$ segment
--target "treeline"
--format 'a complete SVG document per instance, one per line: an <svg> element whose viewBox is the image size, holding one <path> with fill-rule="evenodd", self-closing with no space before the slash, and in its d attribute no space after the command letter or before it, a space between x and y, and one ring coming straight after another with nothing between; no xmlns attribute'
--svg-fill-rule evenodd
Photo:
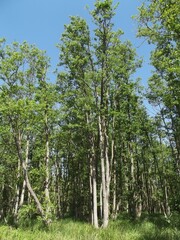
<svg viewBox="0 0 180 240"><path fill-rule="evenodd" d="M55 218L71 217L90 221L96 228L100 226L107 227L110 218L116 219L117 215L125 211L129 213L130 217L136 218L140 217L142 212L155 213L161 212L168 218L172 211L180 211L180 117L179 54L179 37L178 4L172 0L148 1L147 5L141 6L137 18L139 24L138 35L146 37L149 42L154 44L155 48L151 55L151 61L154 69L146 96L150 103L157 108L157 116L149 116L143 103L143 95L138 81L132 77L137 68L141 67L141 63L129 41L121 42L122 30L114 31L113 18L117 6L113 6L113 0L96 0L94 9L91 13L95 29L91 32L85 20L78 17L71 17L69 25L65 25L65 29L58 47L60 51L56 83L47 80L47 75L50 64L49 59L44 52L25 42L21 44L16 42L8 46L3 38L0 43L0 193L0 219L10 224L17 223L25 218L33 219L40 216L47 225Z"/></svg>

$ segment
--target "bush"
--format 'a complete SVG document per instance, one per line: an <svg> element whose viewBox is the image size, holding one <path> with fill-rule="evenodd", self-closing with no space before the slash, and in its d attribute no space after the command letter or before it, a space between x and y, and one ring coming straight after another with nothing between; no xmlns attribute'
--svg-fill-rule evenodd
<svg viewBox="0 0 180 240"><path fill-rule="evenodd" d="M43 223L42 219L37 212L35 206L30 204L28 205L23 205L19 211L18 218L18 226L22 228L30 228L32 229L35 225L39 227L37 228L41 228L43 227Z"/></svg>

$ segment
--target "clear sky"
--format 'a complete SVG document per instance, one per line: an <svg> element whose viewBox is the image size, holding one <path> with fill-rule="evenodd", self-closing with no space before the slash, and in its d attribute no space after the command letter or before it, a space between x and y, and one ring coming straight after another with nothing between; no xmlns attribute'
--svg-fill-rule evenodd
<svg viewBox="0 0 180 240"><path fill-rule="evenodd" d="M69 23L69 16L79 16L85 18L90 25L91 23L91 17L86 9L86 5L89 5L90 9L93 9L94 0L0 0L0 38L4 36L9 44L13 41L23 42L25 39L29 44L34 44L39 48L47 51L47 55L51 58L51 67L50 71L54 71L58 62L59 50L55 47L59 42L60 37L64 29L64 24ZM151 48L145 41L143 44L143 39L136 39L137 26L134 20L130 17L138 13L137 7L141 5L141 0L121 0L119 1L115 0L114 3L121 2L118 8L114 19L115 27L123 30L124 32L123 40L129 39L136 49L139 56L144 58L143 68L137 71L136 76L142 78L142 85L147 87L147 80L150 75L150 72L152 68L149 64L149 56ZM56 79L54 75L51 74L52 80Z"/></svg>

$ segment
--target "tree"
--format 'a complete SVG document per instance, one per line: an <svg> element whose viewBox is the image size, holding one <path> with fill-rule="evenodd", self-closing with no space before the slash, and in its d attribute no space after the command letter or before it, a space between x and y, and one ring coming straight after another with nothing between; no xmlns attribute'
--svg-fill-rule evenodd
<svg viewBox="0 0 180 240"><path fill-rule="evenodd" d="M149 80L148 100L154 105L159 108L158 116L161 120L161 128L166 132L166 139L168 139L170 148L172 153L172 158L174 169L174 173L177 177L178 181L177 192L177 197L179 192L180 162L180 106L179 69L179 30L180 26L179 19L179 5L177 1L169 0L163 1L146 1L139 9L139 14L137 18L139 23L138 36L144 37L148 40L149 44L153 44L155 47L151 54L151 62L154 67L154 71L153 74Z"/></svg>
<svg viewBox="0 0 180 240"><path fill-rule="evenodd" d="M15 159L14 165L14 169L17 174L15 181L16 185L14 192L14 203L13 210L14 218L17 219L20 207L24 204L25 194L25 190L26 188L33 199L40 214L48 225L49 219L47 212L48 207L46 205L46 213L44 210L43 205L39 198L37 192L33 191L33 186L30 180L31 176L29 169L34 159L30 159L33 150L31 146L37 134L36 128L38 117L40 122L42 117L44 123L45 147L45 172L45 196L48 202L49 200L48 190L49 178L49 140L48 121L48 117L47 117L49 109L48 104L52 106L52 102L43 99L43 117L40 113L39 108L42 112L42 106L41 99L37 97L38 86L41 87L42 99L44 96L44 90L48 95L47 88L40 86L45 84L47 68L48 66L48 60L42 51L33 46L29 46L26 42L19 44L15 42L11 45L4 46L5 42L4 39L1 43L0 78L3 82L1 86L0 98L1 104L1 116L5 126L4 130L9 134L12 147L14 148L13 155ZM12 163L8 160L10 165Z"/></svg>
<svg viewBox="0 0 180 240"><path fill-rule="evenodd" d="M91 40L89 28L84 20L78 17L71 17L71 21L69 25L65 25L65 30L62 36L61 43L59 45L60 51L60 65L65 67L66 71L61 71L58 76L58 81L57 85L60 93L60 101L65 113L64 124L68 126L73 135L78 136L77 131L81 134L82 143L78 143L77 138L72 138L72 142L76 147L77 151L81 151L85 147L84 157L88 159L89 165L90 184L91 210L92 222L95 227L99 226L98 214L103 227L107 227L110 214L110 184L112 176L112 167L115 163L114 158L115 154L115 125L117 111L122 111L121 107L127 99L124 95L132 90L134 86L129 79L131 75L140 64L136 59L136 55L129 42L122 43L119 38L122 33L120 30L114 33L112 20L116 6L112 6L112 1L95 1L95 8L91 13L96 27L94 33L94 39ZM123 97L118 96L120 92L123 92ZM129 97L135 98L130 93ZM70 161L75 158L72 155ZM84 174L87 174L87 170L85 170ZM81 144L79 150L78 145Z"/></svg>

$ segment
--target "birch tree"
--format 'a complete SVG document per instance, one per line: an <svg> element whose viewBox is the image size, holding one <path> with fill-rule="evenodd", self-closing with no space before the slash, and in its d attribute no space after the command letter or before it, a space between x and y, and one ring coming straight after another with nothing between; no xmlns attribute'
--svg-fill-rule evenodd
<svg viewBox="0 0 180 240"><path fill-rule="evenodd" d="M61 43L59 44L60 52L60 65L65 67L68 71L60 72L58 76L58 85L60 94L60 99L63 97L62 105L64 106L65 114L69 116L66 120L71 125L71 131L76 128L79 131L85 127L86 131L84 137L88 139L88 151L86 157L89 163L90 185L91 203L91 210L92 222L97 228L101 221L104 228L108 225L110 213L110 187L112 167L114 160L115 141L114 136L115 111L119 111L116 104L116 99L119 91L135 70L139 65L139 61L136 62L136 55L129 42L123 43L120 40L121 31L113 31L113 26L112 19L115 13L114 12L117 6L113 6L112 1L95 1L95 8L91 13L95 25L94 36L91 37L90 31L86 22L82 19L78 17L72 17L69 25L65 25L65 30L62 36ZM96 204L99 199L99 209L100 215L97 214L98 209ZM129 87L130 83L127 83L126 87Z"/></svg>

